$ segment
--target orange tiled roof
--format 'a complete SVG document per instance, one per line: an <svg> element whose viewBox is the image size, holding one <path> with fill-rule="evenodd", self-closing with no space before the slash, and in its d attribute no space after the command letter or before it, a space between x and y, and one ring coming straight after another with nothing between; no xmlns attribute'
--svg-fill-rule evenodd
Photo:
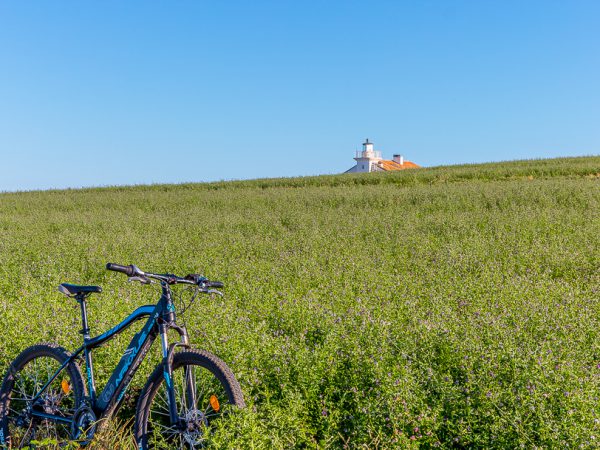
<svg viewBox="0 0 600 450"><path fill-rule="evenodd" d="M402 170L406 169L415 168L420 168L420 166L410 161L404 160L403 164L400 164L394 161L390 160L381 160L378 164L383 170L388 171Z"/></svg>

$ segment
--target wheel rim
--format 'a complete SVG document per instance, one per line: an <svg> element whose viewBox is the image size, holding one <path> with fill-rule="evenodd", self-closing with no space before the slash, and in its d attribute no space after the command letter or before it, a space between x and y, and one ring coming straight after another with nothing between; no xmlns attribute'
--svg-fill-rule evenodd
<svg viewBox="0 0 600 450"><path fill-rule="evenodd" d="M7 419L8 429L12 446L18 448L24 447L34 442L47 442L49 446L55 443L59 445L68 442L70 438L70 423L60 423L32 416L31 412L36 411L58 415L70 419L74 413L76 401L73 383L65 369L48 387L38 400L33 403L33 399L39 391L51 378L61 365L56 359L48 356L41 356L28 361L21 369L17 371L10 385L10 393L7 403L8 410Z"/></svg>
<svg viewBox="0 0 600 450"><path fill-rule="evenodd" d="M220 418L228 413L230 406L229 398L224 387L216 377L207 369L198 365L188 365L175 368L172 375L172 381L175 393L179 423L175 425L170 424L169 410L167 398L167 388L164 378L152 395L148 419L148 448L179 448L183 449L198 448L204 448L210 444L211 438Z"/></svg>

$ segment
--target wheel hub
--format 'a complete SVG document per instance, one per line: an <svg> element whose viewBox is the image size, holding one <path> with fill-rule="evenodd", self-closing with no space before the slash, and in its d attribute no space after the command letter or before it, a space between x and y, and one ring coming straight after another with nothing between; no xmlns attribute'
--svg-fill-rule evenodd
<svg viewBox="0 0 600 450"><path fill-rule="evenodd" d="M202 427L208 427L208 421L204 413L197 409L191 409L186 412L184 419L185 423L185 428L183 432L183 437L188 444L193 446L203 442L203 432Z"/></svg>
<svg viewBox="0 0 600 450"><path fill-rule="evenodd" d="M59 403L59 399L54 396L50 394L47 394L40 397L33 403L32 408L35 411L48 414L56 414L58 410Z"/></svg>

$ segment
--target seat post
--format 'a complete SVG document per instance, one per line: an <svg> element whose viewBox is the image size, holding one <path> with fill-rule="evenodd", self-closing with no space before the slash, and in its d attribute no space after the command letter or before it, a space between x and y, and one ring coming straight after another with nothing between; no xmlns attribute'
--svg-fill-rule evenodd
<svg viewBox="0 0 600 450"><path fill-rule="evenodd" d="M86 307L86 294L80 294L76 296L76 300L79 302L81 310L83 328L80 332L84 337L84 339L90 339L90 330L88 324L87 312Z"/></svg>

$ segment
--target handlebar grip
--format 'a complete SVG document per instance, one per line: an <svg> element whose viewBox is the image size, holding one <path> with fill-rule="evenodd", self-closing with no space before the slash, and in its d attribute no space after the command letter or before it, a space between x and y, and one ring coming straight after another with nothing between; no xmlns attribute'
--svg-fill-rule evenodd
<svg viewBox="0 0 600 450"><path fill-rule="evenodd" d="M134 267L133 265L125 266L113 263L107 263L106 265L106 269L109 270L123 273L131 277L134 276L135 272Z"/></svg>
<svg viewBox="0 0 600 450"><path fill-rule="evenodd" d="M206 283L207 287L222 288L224 287L224 283L219 281L207 281Z"/></svg>

